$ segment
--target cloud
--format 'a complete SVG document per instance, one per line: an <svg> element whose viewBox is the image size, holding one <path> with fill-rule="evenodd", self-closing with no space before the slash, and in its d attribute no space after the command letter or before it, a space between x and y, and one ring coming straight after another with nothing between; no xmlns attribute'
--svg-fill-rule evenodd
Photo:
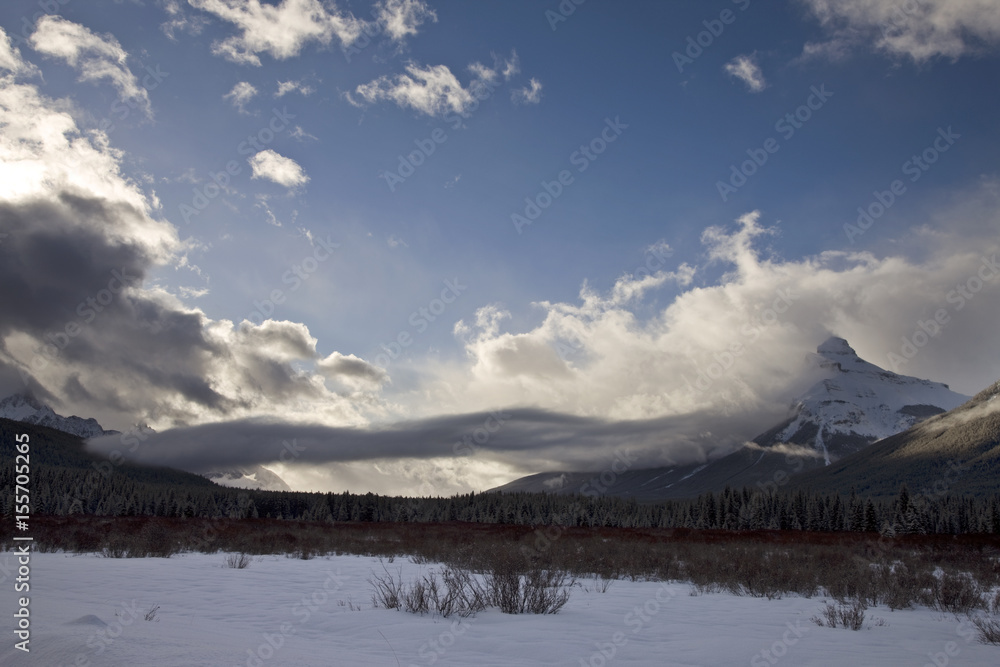
<svg viewBox="0 0 1000 667"><path fill-rule="evenodd" d="M541 99L542 85L536 78L531 78L529 82L529 87L524 87L512 91L511 98L515 104L538 104Z"/></svg>
<svg viewBox="0 0 1000 667"><path fill-rule="evenodd" d="M384 76L356 88L355 93L361 101L348 94L347 99L357 106L388 100L402 107L409 107L430 116L441 116L451 113L465 115L483 99L487 99L501 80L506 81L519 72L518 58L516 52L508 59L495 58L494 67L488 67L478 62L472 63L468 68L474 77L468 88L464 87L446 65L422 66L410 62L406 67L406 73L393 76Z"/></svg>
<svg viewBox="0 0 1000 667"><path fill-rule="evenodd" d="M135 102L149 118L152 114L147 92L125 64L128 55L113 36L98 36L85 27L58 16L46 15L40 18L29 41L33 48L48 56L61 59L80 72L80 80L92 82L107 80L118 90L122 100Z"/></svg>
<svg viewBox="0 0 1000 667"><path fill-rule="evenodd" d="M756 54L737 56L724 65L724 69L729 75L739 79L744 82L750 91L754 93L761 92L767 86L762 72L756 61Z"/></svg>
<svg viewBox="0 0 1000 667"><path fill-rule="evenodd" d="M0 31L0 70L5 70L13 74L37 74L37 69L22 59L19 49L13 46L7 34Z"/></svg>
<svg viewBox="0 0 1000 667"><path fill-rule="evenodd" d="M829 46L807 44L803 55L836 54L874 44L875 48L892 56L910 58L918 64L939 56L954 59L971 54L993 51L1000 42L1000 13L992 0L801 0L818 19L830 35Z"/></svg>
<svg viewBox="0 0 1000 667"><path fill-rule="evenodd" d="M408 244L401 238L392 233L387 239L387 245L392 248L403 247L408 247Z"/></svg>
<svg viewBox="0 0 1000 667"><path fill-rule="evenodd" d="M363 23L352 16L329 11L320 0L283 0L277 5L263 3L259 0L249 0L239 3L222 0L189 0L189 4L236 26L240 33L213 43L213 53L238 64L261 65L259 54L265 53L278 60L284 60L298 55L306 44L314 41L327 46L335 38L348 47L361 33Z"/></svg>
<svg viewBox="0 0 1000 667"><path fill-rule="evenodd" d="M186 32L193 35L199 35L208 23L208 19L202 16L192 17L187 15L184 9L185 5L179 0L165 0L162 4L164 11L171 17L159 27L170 40L176 40L178 32Z"/></svg>
<svg viewBox="0 0 1000 667"><path fill-rule="evenodd" d="M144 420L157 428L260 415L337 425L361 425L386 412L378 383L357 384L348 393L330 389L321 366L331 357L318 355L315 341L304 324L266 320L258 323L215 320L199 309L188 307L176 296L153 284L149 276L165 268L187 268L191 244L180 239L172 223L157 217L153 197L122 173L123 153L111 147L101 131L81 132L68 112L68 101L45 98L35 86L19 83L14 75L0 73L0 222L0 281L5 287L0 293L0 384L8 392L28 389L66 411L95 416L111 429ZM30 65L13 52L6 71L28 72ZM180 294L197 297L198 291L187 289ZM0 30L0 45L7 36Z"/></svg>
<svg viewBox="0 0 1000 667"><path fill-rule="evenodd" d="M316 141L320 140L316 136L306 131L300 126L295 126L293 130L289 134L290 137L300 142L309 139Z"/></svg>
<svg viewBox="0 0 1000 667"><path fill-rule="evenodd" d="M253 179L264 178L289 188L295 188L305 184L310 180L299 164L290 158L285 157L270 149L258 153L252 157L248 161L251 166Z"/></svg>
<svg viewBox="0 0 1000 667"><path fill-rule="evenodd" d="M637 468L705 461L705 453L721 454L718 442L730 440L737 446L737 434L767 423L768 413L750 419L694 414L671 418L622 422L525 408L443 416L400 422L384 427L334 427L315 424L292 424L260 419L235 420L173 429L156 433L144 441L129 460L194 470L292 460L299 470L323 470L330 479L347 464L364 464L366 475L360 466L353 468L366 487L388 492L403 479L415 489L427 489L427 480L434 480L439 493L471 488L482 489L506 481L520 472L564 466L570 469L598 471L610 463L616 449L624 453L631 465ZM90 440L88 449L105 454L122 447L121 439L115 436ZM706 434L703 424L712 420L715 432ZM373 472L389 468L391 476Z"/></svg>
<svg viewBox="0 0 1000 667"><path fill-rule="evenodd" d="M898 372L951 383L958 392L971 393L1000 377L1000 365L991 351L992 342L976 342L977 332L995 330L1000 324L1000 274L988 284L979 278L1000 248L990 225L1000 224L1000 187L993 181L959 196L959 204L942 207L934 234L917 228L896 243L896 253L881 257L869 252L834 250L801 259L785 260L764 254L758 247L779 229L762 225L759 212L742 215L734 226L712 226L703 231L703 263L624 274L609 290L599 291L584 283L577 302L535 302L540 324L521 330L504 330L511 313L499 305L482 306L473 322L460 322L454 329L467 354L464 363L423 369L435 379L426 386L461 388L430 395L440 410L474 410L515 404L612 420L653 419L700 413L737 416L784 410L812 372L808 360L817 345L832 333L845 337L868 360L890 370L896 357ZM949 321L918 354L903 355L904 340L912 340L921 323L943 308ZM667 304L649 314L649 303L666 288L676 293ZM965 300L957 289L972 280L985 285L972 300Z"/></svg>
<svg viewBox="0 0 1000 667"><path fill-rule="evenodd" d="M338 352L334 352L316 363L317 370L327 379L340 382L354 388L360 387L376 388L390 381L386 371L354 355L344 355Z"/></svg>
<svg viewBox="0 0 1000 667"><path fill-rule="evenodd" d="M289 81L278 81L278 88L273 97L279 98L291 92L297 92L305 96L307 96L315 92L315 89L308 85L300 81L291 80Z"/></svg>
<svg viewBox="0 0 1000 667"><path fill-rule="evenodd" d="M247 82L237 82L229 93L225 94L222 98L229 100L238 111L243 114L247 113L245 106L258 92L256 88L251 84Z"/></svg>
<svg viewBox="0 0 1000 667"><path fill-rule="evenodd" d="M375 7L377 22L383 26L384 33L391 39L395 41L401 41L411 35L416 35L420 26L427 20L437 23L437 15L426 3L419 0L381 0Z"/></svg>

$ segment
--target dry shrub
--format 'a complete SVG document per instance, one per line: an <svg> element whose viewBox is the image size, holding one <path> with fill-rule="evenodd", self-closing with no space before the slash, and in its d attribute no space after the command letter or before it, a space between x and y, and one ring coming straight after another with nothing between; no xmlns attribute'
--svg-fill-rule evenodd
<svg viewBox="0 0 1000 667"><path fill-rule="evenodd" d="M814 616L812 620L818 625L833 628L841 627L857 631L863 628L867 606L860 599L849 603L840 603L836 605L828 601L823 608L821 617Z"/></svg>
<svg viewBox="0 0 1000 667"><path fill-rule="evenodd" d="M224 566L229 568L238 569L245 569L249 567L252 560L250 555L246 553L232 553L226 555L224 559Z"/></svg>

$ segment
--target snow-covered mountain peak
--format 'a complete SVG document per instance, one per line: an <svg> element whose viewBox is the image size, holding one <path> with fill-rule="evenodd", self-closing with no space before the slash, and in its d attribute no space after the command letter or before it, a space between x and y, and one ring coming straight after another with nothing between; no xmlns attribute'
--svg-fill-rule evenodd
<svg viewBox="0 0 1000 667"><path fill-rule="evenodd" d="M64 417L54 412L51 407L38 401L31 393L26 394L13 394L0 401L0 417L29 424L44 426L68 433L85 439L100 436L117 434L117 431L107 431L93 418L84 419L76 416Z"/></svg>
<svg viewBox="0 0 1000 667"><path fill-rule="evenodd" d="M830 337L816 349L819 357L817 364L824 368L837 369L844 372L853 371L873 373L885 373L883 369L860 358L855 351L844 338Z"/></svg>
<svg viewBox="0 0 1000 667"><path fill-rule="evenodd" d="M823 454L828 462L877 440L893 435L932 415L950 410L967 401L969 397L953 392L944 384L890 372L860 358L847 341L841 338L831 337L818 347L815 362L828 375L811 387L792 404L793 416L786 425L773 435L770 443L785 442L811 446Z"/></svg>

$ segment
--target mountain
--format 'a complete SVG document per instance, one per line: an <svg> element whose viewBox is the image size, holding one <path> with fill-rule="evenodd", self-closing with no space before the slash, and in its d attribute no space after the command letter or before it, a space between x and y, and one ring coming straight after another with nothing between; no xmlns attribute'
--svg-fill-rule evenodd
<svg viewBox="0 0 1000 667"><path fill-rule="evenodd" d="M753 440L760 445L766 447L782 443L792 443L811 446L817 454L821 454L826 465L839 458L864 448L873 442L898 433L929 417L953 409L971 398L951 391L947 385L893 373L861 359L844 339L832 337L818 347L813 362L820 368L830 372L829 376L814 385L793 404L791 418Z"/></svg>
<svg viewBox="0 0 1000 667"><path fill-rule="evenodd" d="M291 489L279 475L260 465L253 466L235 467L222 470L215 470L203 473L203 476L221 486L248 489L279 491L291 491Z"/></svg>
<svg viewBox="0 0 1000 667"><path fill-rule="evenodd" d="M87 493L97 493L97 483L104 480L112 481L127 480L137 484L179 486L199 488L216 488L210 481L191 473L165 467L137 465L125 460L113 464L107 458L87 451L84 438L59 429L4 418L0 418L0 443L14 443L16 435L29 434L32 480L32 484L37 488L43 477L50 477L53 484L57 483L64 486L52 490L59 495L82 493L85 488ZM15 450L11 445L0 448L0 465L14 469ZM66 480L78 474L81 484L66 488ZM67 473L69 477L59 477L63 473Z"/></svg>
<svg viewBox="0 0 1000 667"><path fill-rule="evenodd" d="M85 439L109 435L119 435L120 431L103 429L95 419L74 416L64 417L54 412L49 406L42 403L30 394L13 394L0 401L0 418L23 423L47 427ZM290 491L290 487L275 473L259 465L235 468L219 471L211 471L198 474L222 486L250 489ZM138 434L140 440L145 440L145 435L156 432L145 424L137 424L128 430L128 434Z"/></svg>
<svg viewBox="0 0 1000 667"><path fill-rule="evenodd" d="M76 416L64 417L56 413L47 405L41 403L32 394L14 394L0 401L0 417L24 423L45 426L86 439L104 435L116 435L118 431L103 429L99 423L93 418L84 419Z"/></svg>
<svg viewBox="0 0 1000 667"><path fill-rule="evenodd" d="M903 432L889 437L823 468L803 473L790 481L789 488L827 492L847 493L853 487L858 493L878 497L894 497L898 492L901 484L905 482L912 496L940 497L949 494L982 495L1000 491L1000 381L956 409L929 419Z"/></svg>
<svg viewBox="0 0 1000 667"><path fill-rule="evenodd" d="M791 403L788 417L729 455L706 462L642 470L629 470L616 475L613 485L606 489L595 473L543 473L522 478L500 487L500 491L544 491L564 493L604 493L647 500L694 497L707 491L721 491L725 486L773 489L786 485L794 475L828 466L842 458L863 450L874 442L903 431L929 417L946 412L964 403L969 397L952 391L944 384L893 373L861 359L843 338L831 337L820 345L811 359L814 369L824 377Z"/></svg>

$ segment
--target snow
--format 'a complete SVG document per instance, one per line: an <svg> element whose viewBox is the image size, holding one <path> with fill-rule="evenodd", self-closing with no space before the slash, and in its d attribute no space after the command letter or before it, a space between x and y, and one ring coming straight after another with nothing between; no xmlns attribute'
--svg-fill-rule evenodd
<svg viewBox="0 0 1000 667"><path fill-rule="evenodd" d="M944 384L893 373L861 359L845 340L835 337L829 339L817 348L816 363L830 375L814 385L797 401L798 414L791 424L778 436L781 441L788 441L805 423L821 424L826 436L836 434L855 434L876 440L891 436L913 426L920 418L901 411L908 406L935 406L944 411L951 410L968 401L969 397L952 391ZM830 454L826 449L827 442L823 440L823 447L816 447L829 458Z"/></svg>
<svg viewBox="0 0 1000 667"><path fill-rule="evenodd" d="M42 404L32 397L21 394L14 394L3 399L0 403L0 417L31 424L39 425L51 428L84 438L88 438L111 434L117 434L117 431L105 431L95 419L84 419L76 416L64 417L54 412L48 405Z"/></svg>
<svg viewBox="0 0 1000 667"><path fill-rule="evenodd" d="M217 484L224 487L279 491L290 491L291 489L281 477L269 469L261 465L252 465L221 470L213 470L198 473Z"/></svg>
<svg viewBox="0 0 1000 667"><path fill-rule="evenodd" d="M10 590L0 597L0 614L6 621L0 665L214 666L445 665L650 665L667 666L722 665L910 665L941 664L984 665L1000 663L1000 648L976 643L966 622L928 609L894 611L875 607L867 613L888 623L856 631L818 627L809 620L823 608L823 597L770 600L721 594L691 595L690 584L614 581L606 593L598 592L594 581L584 579L560 614L545 616L509 616L492 610L467 619L450 619L372 608L369 577L383 568L375 558L337 556L306 561L276 556L262 557L245 570L223 568L223 554L184 554L165 559L107 559L92 555L33 553L31 557L31 654L13 649L12 617L17 603ZM398 559L387 567L407 580L436 567ZM17 557L9 553L0 555L0 569L9 587ZM142 615L158 604L157 621L146 622Z"/></svg>

